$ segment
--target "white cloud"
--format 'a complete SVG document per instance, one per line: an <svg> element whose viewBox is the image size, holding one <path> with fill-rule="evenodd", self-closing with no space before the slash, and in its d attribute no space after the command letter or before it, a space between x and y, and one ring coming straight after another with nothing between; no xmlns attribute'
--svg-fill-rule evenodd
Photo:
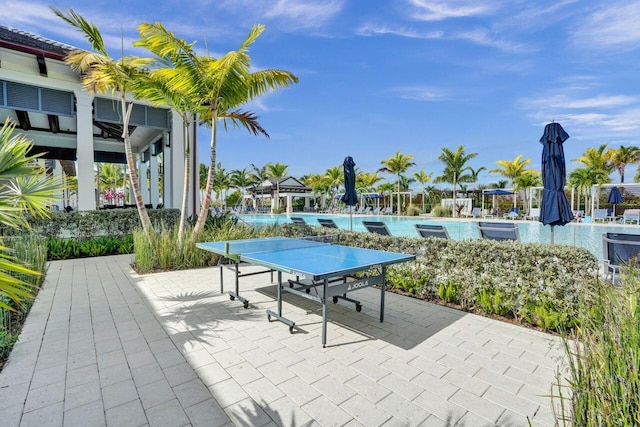
<svg viewBox="0 0 640 427"><path fill-rule="evenodd" d="M391 27L382 25L368 24L364 24L356 30L356 34L363 36L382 35L387 35L387 34L410 38L429 39L443 39L443 31L420 32L413 29L402 27Z"/></svg>
<svg viewBox="0 0 640 427"><path fill-rule="evenodd" d="M575 99L568 95L564 94L557 94L559 95L522 100L519 102L524 106L533 106L562 109L593 109L619 107L637 103L639 99L635 96L623 95L600 95L587 98Z"/></svg>
<svg viewBox="0 0 640 427"><path fill-rule="evenodd" d="M579 28L572 34L576 42L582 45L591 47L602 48L617 47L625 49L632 49L637 48L640 38L640 27L638 23L640 20L640 0L610 3L604 7L588 15L584 21L579 24Z"/></svg>
<svg viewBox="0 0 640 427"><path fill-rule="evenodd" d="M398 94L400 98L412 100L416 101L429 102L442 101L447 97L446 93L440 90L431 87L419 86L409 86L407 87L399 87L392 90L394 93Z"/></svg>
<svg viewBox="0 0 640 427"><path fill-rule="evenodd" d="M461 18L474 16L491 14L495 11L496 5L491 2L475 0L409 0L409 3L415 8L411 18L422 21L439 21L451 18Z"/></svg>

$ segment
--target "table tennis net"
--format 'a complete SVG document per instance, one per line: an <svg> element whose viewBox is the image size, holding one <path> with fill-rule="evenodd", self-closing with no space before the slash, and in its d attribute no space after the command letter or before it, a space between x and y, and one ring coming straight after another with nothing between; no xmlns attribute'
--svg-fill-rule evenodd
<svg viewBox="0 0 640 427"><path fill-rule="evenodd" d="M244 254L266 252L273 252L307 248L310 247L325 245L332 243L329 239L324 239L325 236L313 236L313 238L283 239L270 239L251 241L252 242L240 241L236 242L232 241L228 242L228 246L225 247L225 252L232 254Z"/></svg>

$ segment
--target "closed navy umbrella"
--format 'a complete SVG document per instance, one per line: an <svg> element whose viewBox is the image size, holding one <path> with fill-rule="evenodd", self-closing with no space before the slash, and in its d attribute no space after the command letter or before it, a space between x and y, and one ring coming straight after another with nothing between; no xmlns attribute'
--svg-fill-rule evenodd
<svg viewBox="0 0 640 427"><path fill-rule="evenodd" d="M612 187L612 188L609 194L607 202L613 205L612 216L615 217L615 205L618 204L623 203L623 198L618 188L619 187Z"/></svg>
<svg viewBox="0 0 640 427"><path fill-rule="evenodd" d="M551 225L551 243L554 243L554 226L559 225L564 225L573 219L573 214L566 196L564 192L564 188L566 180L566 168L564 155L563 144L569 137L562 127L559 123L552 123L545 126L544 133L539 142L543 145L542 160L542 170L543 194L539 220L545 225Z"/></svg>
<svg viewBox="0 0 640 427"><path fill-rule="evenodd" d="M344 176L345 192L341 199L346 205L350 206L350 229L353 230L352 223L352 206L358 204L358 198L355 187L356 182L355 169L355 162L351 156L347 156L343 163L344 172Z"/></svg>

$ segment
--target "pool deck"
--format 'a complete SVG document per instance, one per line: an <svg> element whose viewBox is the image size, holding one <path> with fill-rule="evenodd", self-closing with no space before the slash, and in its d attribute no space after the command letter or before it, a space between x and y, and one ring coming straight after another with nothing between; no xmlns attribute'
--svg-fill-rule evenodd
<svg viewBox="0 0 640 427"><path fill-rule="evenodd" d="M533 426L553 426L554 418L549 394L564 353L558 337L387 292L385 322L378 322L379 290L368 288L352 293L364 303L362 313L340 304L329 306L328 347L323 349L320 340L320 305L287 293L283 310L299 327L292 335L280 322L267 322L265 309L275 307L275 286L269 283L269 274L243 278L241 291L251 302L248 310L219 292L219 270L215 268L137 275L130 266L131 257L126 255L52 262L41 290L5 369L0 374L0 417L4 426L253 426L375 426L415 425L514 426L527 425L528 416ZM225 270L225 285L233 283L232 271Z"/></svg>

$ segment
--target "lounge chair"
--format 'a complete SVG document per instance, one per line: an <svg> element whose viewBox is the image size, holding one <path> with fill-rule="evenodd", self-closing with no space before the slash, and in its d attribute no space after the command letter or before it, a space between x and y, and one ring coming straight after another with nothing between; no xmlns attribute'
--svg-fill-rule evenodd
<svg viewBox="0 0 640 427"><path fill-rule="evenodd" d="M306 224L306 222L303 218L299 217L290 217L291 221L296 224Z"/></svg>
<svg viewBox="0 0 640 427"><path fill-rule="evenodd" d="M463 215L467 217L471 217L475 218L481 215L481 208L479 207L476 207L472 208L471 212L462 212L462 216Z"/></svg>
<svg viewBox="0 0 640 427"><path fill-rule="evenodd" d="M513 207L509 209L509 210L504 216L505 219L518 219L519 217L520 212L520 208L516 207Z"/></svg>
<svg viewBox="0 0 640 427"><path fill-rule="evenodd" d="M607 213L608 212L606 208L601 208L599 209L595 209L593 213L592 219L594 222L597 221L606 221L608 216Z"/></svg>
<svg viewBox="0 0 640 427"><path fill-rule="evenodd" d="M382 214L382 208L380 207L376 207L374 210L373 208L372 215L377 215Z"/></svg>
<svg viewBox="0 0 640 427"><path fill-rule="evenodd" d="M520 240L518 224L514 223L494 222L478 222L477 227L481 238L490 240L503 241L510 240L519 242Z"/></svg>
<svg viewBox="0 0 640 427"><path fill-rule="evenodd" d="M365 227L369 232L387 236L391 236L391 234L387 227L385 223L380 221L362 221L362 222Z"/></svg>
<svg viewBox="0 0 640 427"><path fill-rule="evenodd" d="M415 224L415 227L421 237L425 238L432 237L439 238L450 239L447 229L444 226L440 225Z"/></svg>
<svg viewBox="0 0 640 427"><path fill-rule="evenodd" d="M626 224L628 222L626 221L631 221L633 224L634 220L636 224L640 224L640 209L626 209L623 214L622 222Z"/></svg>
<svg viewBox="0 0 640 427"><path fill-rule="evenodd" d="M319 217L318 222L322 227L329 228L339 229L338 228L338 227L334 220L330 219L324 219L320 218Z"/></svg>
<svg viewBox="0 0 640 427"><path fill-rule="evenodd" d="M540 208L531 208L528 215L523 216L523 219L528 220L528 219L535 220L539 219L540 213Z"/></svg>
<svg viewBox="0 0 640 427"><path fill-rule="evenodd" d="M632 262L637 265L640 252L640 235L636 234L614 233L603 233L603 247L605 267L605 278L611 277L611 283L616 284L616 278L619 274L620 265Z"/></svg>
<svg viewBox="0 0 640 427"><path fill-rule="evenodd" d="M584 217L584 210L575 210L573 211L574 217L574 219L578 222L582 222Z"/></svg>

